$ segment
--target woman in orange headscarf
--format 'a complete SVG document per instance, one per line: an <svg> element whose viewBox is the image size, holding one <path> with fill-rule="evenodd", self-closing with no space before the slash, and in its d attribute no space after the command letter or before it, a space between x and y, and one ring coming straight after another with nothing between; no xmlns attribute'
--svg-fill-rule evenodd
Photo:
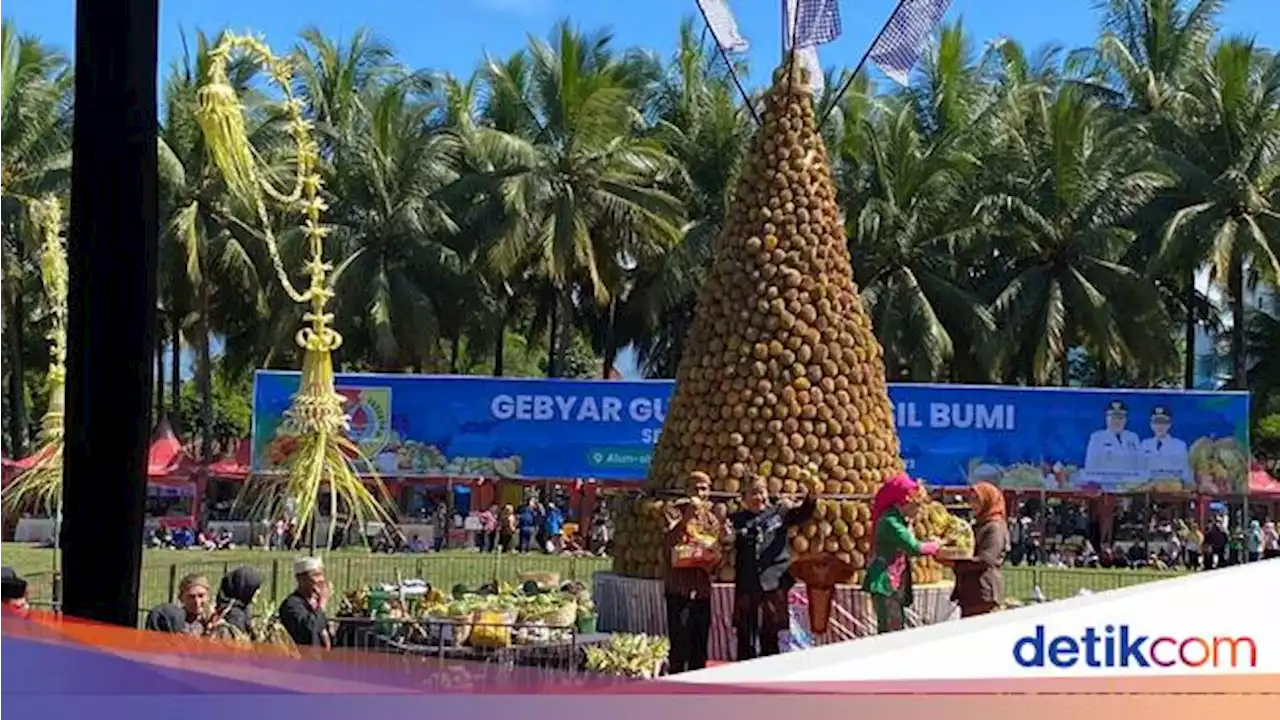
<svg viewBox="0 0 1280 720"><path fill-rule="evenodd" d="M1009 538L1003 494L994 484L980 481L974 488L969 502L974 514L974 558L954 561L955 586L951 599L959 605L962 618L986 614L997 608L1003 599L1002 574L1001 568L1009 548Z"/></svg>

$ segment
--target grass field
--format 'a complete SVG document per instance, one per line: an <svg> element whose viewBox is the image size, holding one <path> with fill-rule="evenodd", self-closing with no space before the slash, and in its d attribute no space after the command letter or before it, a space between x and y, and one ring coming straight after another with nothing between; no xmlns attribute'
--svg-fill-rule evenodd
<svg viewBox="0 0 1280 720"><path fill-rule="evenodd" d="M363 549L326 553L327 574L338 590L353 589L367 583L392 582L398 578L419 578L446 590L458 583L473 587L495 579L516 583L521 572L558 572L562 579L589 582L596 571L609 569L608 558L552 556L542 554L508 555L481 554L467 549L415 555L374 555ZM147 608L171 600L178 582L186 573L205 573L215 584L226 571L242 565L251 565L261 571L266 579L259 598L273 606L292 590L291 553L256 550L206 551L146 550L141 582L140 607ZM1058 569L1038 567L1005 567L1004 576L1006 595L1029 600L1038 586L1049 599L1069 598L1083 589L1100 592L1178 576L1176 572L1125 570ZM52 551L8 542L0 547L4 566L12 567L28 580L32 602L49 602L52 590Z"/></svg>

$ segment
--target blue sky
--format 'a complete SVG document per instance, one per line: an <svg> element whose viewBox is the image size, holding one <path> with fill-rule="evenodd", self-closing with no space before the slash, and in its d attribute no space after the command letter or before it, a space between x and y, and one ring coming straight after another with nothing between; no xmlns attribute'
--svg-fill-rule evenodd
<svg viewBox="0 0 1280 720"><path fill-rule="evenodd" d="M292 43L300 29L313 24L330 36L346 36L362 26L370 27L393 46L408 65L468 74L486 52L504 56L522 47L530 33L543 38L556 20L567 16L586 29L610 28L620 45L645 47L666 55L674 49L679 19L697 14L694 0L419 0L415 2L328 0L291 1L235 0L162 0L160 56L164 67L181 51L180 30L252 29L265 34L269 43L278 49ZM962 18L980 42L1007 35L1033 48L1049 41L1072 47L1089 43L1096 33L1098 16L1091 0L953 0L949 18ZM896 3L892 0L845 0L842 5L845 34L836 43L823 47L821 55L824 65L854 65ZM780 54L780 3L776 0L730 0L741 30L752 44L750 54L755 77L765 78ZM74 0L9 0L3 11L4 18L15 20L23 32L36 33L69 52L72 48ZM1231 0L1221 20L1228 33L1256 33L1259 41L1272 47L1280 45L1280 0Z"/></svg>
<svg viewBox="0 0 1280 720"><path fill-rule="evenodd" d="M530 34L544 38L555 21L567 16L584 29L611 29L619 46L641 46L667 57L674 49L680 20L697 12L694 0L420 0L416 2L317 0L284 2L265 0L161 0L160 65L166 68L181 52L181 33L199 29L211 33L223 28L261 33L277 51L293 43L299 30L314 25L327 35L342 38L366 26L392 45L403 62L415 68L442 70L461 75L470 74L486 52L504 57L525 45ZM962 18L972 35L982 44L1005 35L1033 48L1052 42L1069 48L1089 44L1097 34L1098 16L1092 0L953 0L948 19ZM742 34L752 43L749 55L753 78L765 78L780 56L780 2L776 0L730 0ZM820 51L825 66L853 66L896 4L896 0L846 0L841 4L845 35ZM69 54L73 49L75 0L9 0L2 17L16 22L21 32L35 33ZM1280 0L1231 0L1220 21L1229 34L1254 34L1262 45L1280 47ZM620 369L629 376L635 369L628 355L619 359Z"/></svg>

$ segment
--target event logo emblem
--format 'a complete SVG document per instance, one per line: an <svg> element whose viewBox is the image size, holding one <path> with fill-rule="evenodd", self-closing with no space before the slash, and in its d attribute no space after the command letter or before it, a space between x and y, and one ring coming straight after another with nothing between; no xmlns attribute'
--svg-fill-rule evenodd
<svg viewBox="0 0 1280 720"><path fill-rule="evenodd" d="M348 436L361 450L366 457L373 457L382 451L389 443L391 431L391 390L387 387L338 387L336 391L346 399L344 409L350 420Z"/></svg>

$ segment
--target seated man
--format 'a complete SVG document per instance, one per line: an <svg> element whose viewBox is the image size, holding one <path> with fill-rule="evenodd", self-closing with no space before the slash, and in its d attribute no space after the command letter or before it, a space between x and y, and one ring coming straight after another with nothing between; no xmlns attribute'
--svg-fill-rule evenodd
<svg viewBox="0 0 1280 720"><path fill-rule="evenodd" d="M296 582L296 590L286 598L278 610L278 616L282 626L297 645L306 646L332 647L325 607L333 591L327 582L322 561L317 557L303 557L297 559L293 565Z"/></svg>

